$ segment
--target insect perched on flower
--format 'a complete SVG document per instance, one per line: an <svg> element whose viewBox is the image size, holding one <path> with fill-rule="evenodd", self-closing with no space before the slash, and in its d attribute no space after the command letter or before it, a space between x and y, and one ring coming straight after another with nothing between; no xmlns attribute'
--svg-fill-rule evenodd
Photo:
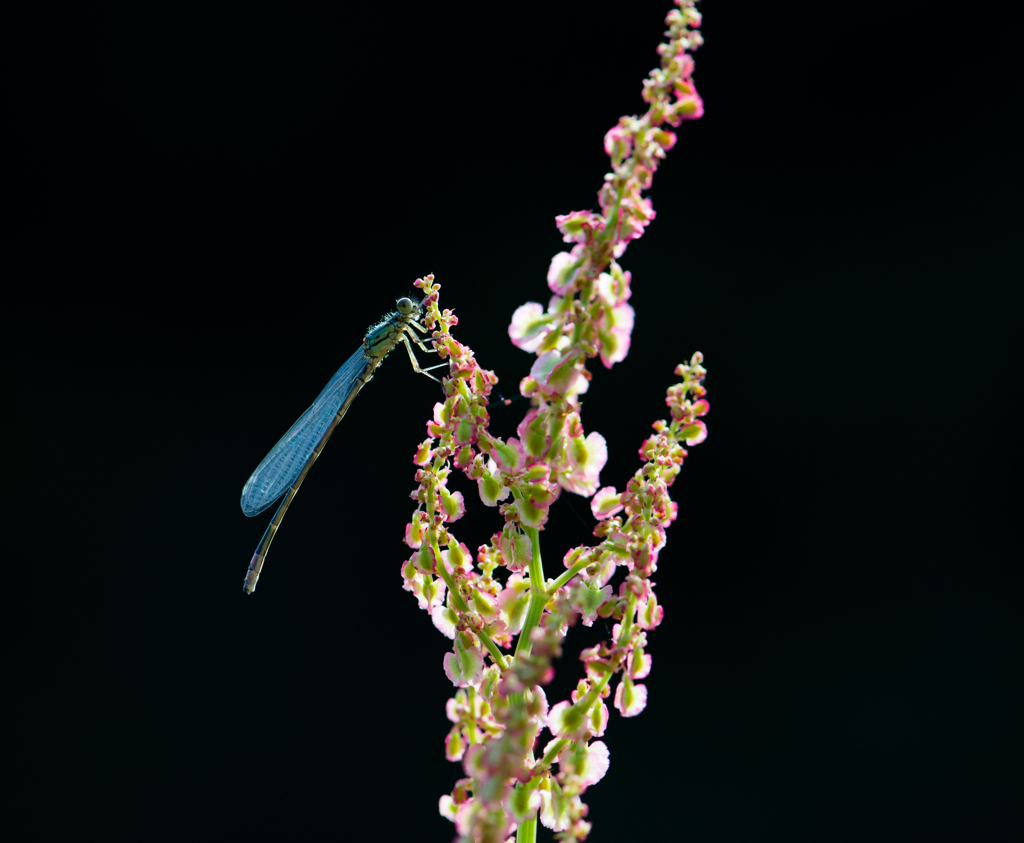
<svg viewBox="0 0 1024 843"><path fill-rule="evenodd" d="M241 507L246 516L252 517L260 514L285 495L251 560L243 585L244 591L251 595L254 591L266 556L275 533L307 474L333 432L364 385L371 380L376 369L397 344L404 343L415 371L437 380L429 371L420 368L410 344L410 330L427 333L417 320L421 317L421 303L407 296L396 300L396 309L368 329L361 346L336 373L313 403L282 437L249 478L242 490ZM432 351L414 333L411 339L424 351Z"/></svg>

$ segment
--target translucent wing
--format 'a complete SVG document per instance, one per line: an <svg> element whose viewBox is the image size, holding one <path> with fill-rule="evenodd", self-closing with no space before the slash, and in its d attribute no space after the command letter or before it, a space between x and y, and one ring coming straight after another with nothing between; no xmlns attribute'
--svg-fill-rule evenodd
<svg viewBox="0 0 1024 843"><path fill-rule="evenodd" d="M244 514L250 517L258 515L272 505L294 482L329 428L335 416L353 390L359 386L359 378L370 364L361 347L337 372L306 412L298 419L273 448L249 478L242 490L241 505Z"/></svg>

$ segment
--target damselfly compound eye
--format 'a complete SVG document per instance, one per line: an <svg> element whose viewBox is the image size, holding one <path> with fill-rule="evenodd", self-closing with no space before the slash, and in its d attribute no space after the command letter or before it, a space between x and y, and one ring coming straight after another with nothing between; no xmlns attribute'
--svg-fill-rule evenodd
<svg viewBox="0 0 1024 843"><path fill-rule="evenodd" d="M403 315L407 315L413 311L414 307L413 301L407 297L398 298L396 305L399 312Z"/></svg>

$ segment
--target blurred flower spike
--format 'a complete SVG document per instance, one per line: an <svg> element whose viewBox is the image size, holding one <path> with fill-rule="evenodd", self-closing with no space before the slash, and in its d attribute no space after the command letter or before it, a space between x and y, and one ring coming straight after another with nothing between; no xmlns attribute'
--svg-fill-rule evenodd
<svg viewBox="0 0 1024 843"><path fill-rule="evenodd" d="M636 315L630 301L632 277L618 262L631 242L641 237L656 215L650 200L642 195L677 136L667 128L701 117L704 107L694 85L692 52L702 43L694 0L674 0L676 7L667 17L668 41L657 48L662 62L644 83L645 115L622 117L603 139L612 167L596 197L601 211L575 211L556 217L557 228L571 248L554 256L547 272L548 303L527 302L515 310L507 333L515 346L536 356L519 389L531 402L513 437L502 439L489 432L491 393L498 381L452 333L458 317L438 306L440 286L430 275L414 283L423 293L421 321L449 372L443 380L444 397L426 423L426 438L414 449L416 508L404 533L410 553L400 568L404 587L453 645L442 666L455 691L446 708L451 727L445 741L445 757L462 765L464 776L439 801L439 812L455 824L460 842L504 843L514 830L520 843L534 840L538 820L562 840L584 840L591 828L582 794L604 777L611 761L603 737L612 707L623 717L635 717L646 708L652 656L646 652L647 636L664 616L651 580L679 508L669 493L688 452L707 437L703 358L699 352L675 370L681 381L667 389L668 420L658 420L638 450L642 464L621 490L600 484L609 448L601 433L585 431L580 398L591 386L588 361L598 358L609 369L627 357ZM559 576L545 577L539 541L554 501L565 492L590 498L596 544L567 549ZM601 618L611 622L611 638L582 652L583 675L569 698L549 706L544 687L551 681L565 634L578 620L589 627ZM476 484L476 498L501 516L501 527L474 555L455 535L461 520L483 514L462 492L449 487L454 468Z"/></svg>

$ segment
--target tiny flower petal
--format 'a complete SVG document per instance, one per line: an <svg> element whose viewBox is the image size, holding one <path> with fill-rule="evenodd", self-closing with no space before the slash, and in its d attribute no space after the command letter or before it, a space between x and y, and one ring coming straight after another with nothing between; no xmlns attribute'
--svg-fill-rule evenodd
<svg viewBox="0 0 1024 843"><path fill-rule="evenodd" d="M443 487L440 491L440 501L443 512L443 517L446 522L453 522L459 520L465 513L465 504L463 494L458 491L450 493Z"/></svg>
<svg viewBox="0 0 1024 843"><path fill-rule="evenodd" d="M549 378L556 365L561 361L561 353L556 350L552 350L540 355L531 367L530 377L538 382L536 383L546 385Z"/></svg>
<svg viewBox="0 0 1024 843"><path fill-rule="evenodd" d="M561 296L572 287L580 273L581 267L577 265L577 257L567 252L561 252L553 256L547 276L547 282L551 291Z"/></svg>
<svg viewBox="0 0 1024 843"><path fill-rule="evenodd" d="M569 214L556 216L556 225L563 234L563 242L572 242L583 243L587 242L589 232L603 229L604 223L600 216L588 211L576 211Z"/></svg>
<svg viewBox="0 0 1024 843"><path fill-rule="evenodd" d="M529 602L529 585L520 574L514 574L509 577L509 585L498 595L497 604L501 619L505 622L506 630L511 634L516 634L521 631L525 620Z"/></svg>
<svg viewBox="0 0 1024 843"><path fill-rule="evenodd" d="M531 457L542 457L547 451L551 443L551 436L547 434L544 424L544 420L537 409L531 409L517 427L517 432L523 444L527 454Z"/></svg>
<svg viewBox="0 0 1024 843"><path fill-rule="evenodd" d="M588 724L588 730L594 737L600 737L604 735L609 718L609 713L607 705L602 701L592 706L587 718Z"/></svg>
<svg viewBox="0 0 1024 843"><path fill-rule="evenodd" d="M461 837L471 840L471 837L474 819L481 809L481 803L476 799L471 797L459 805L456 814L455 821L456 829ZM470 748L470 753L478 747L475 746ZM465 767L465 757L463 763Z"/></svg>
<svg viewBox="0 0 1024 843"><path fill-rule="evenodd" d="M602 741L595 741L587 746L585 759L583 767L578 773L580 782L584 787L595 784L603 778L609 769L609 751L607 745Z"/></svg>
<svg viewBox="0 0 1024 843"><path fill-rule="evenodd" d="M458 808L451 796L447 794L440 796L439 803L439 813L444 817L454 822Z"/></svg>
<svg viewBox="0 0 1024 843"><path fill-rule="evenodd" d="M547 828L554 831L564 831L570 828L572 822L571 818L575 808L577 810L581 799L576 795L570 796L561 792L557 792L550 790L541 790L540 794L542 803L540 815L541 823Z"/></svg>
<svg viewBox="0 0 1024 843"><path fill-rule="evenodd" d="M541 805L541 797L536 788L519 788L511 787L508 791L503 801L505 809L518 825L535 817Z"/></svg>
<svg viewBox="0 0 1024 843"><path fill-rule="evenodd" d="M422 522L420 517L421 513L415 513L412 521L406 525L405 543L411 548L417 549L421 546L423 535L423 529Z"/></svg>
<svg viewBox="0 0 1024 843"><path fill-rule="evenodd" d="M572 393L581 393L586 391L588 384L581 374L583 363L571 351L553 367L545 380L539 382L548 387L550 391L565 395Z"/></svg>
<svg viewBox="0 0 1024 843"><path fill-rule="evenodd" d="M637 606L637 623L642 629L649 630L653 629L658 626L662 622L664 615L664 608L658 604L656 597L652 592L648 598L638 601Z"/></svg>
<svg viewBox="0 0 1024 843"><path fill-rule="evenodd" d="M680 436L685 439L687 445L695 445L704 441L707 436L707 431L706 424L702 421L698 419L685 427L680 432Z"/></svg>
<svg viewBox="0 0 1024 843"><path fill-rule="evenodd" d="M529 302L519 307L514 313L508 332L513 344L522 349L531 352L535 351L541 344L550 330L551 316L546 314L542 305L534 302Z"/></svg>
<svg viewBox="0 0 1024 843"><path fill-rule="evenodd" d="M442 553L446 568L452 571L459 569L463 571L468 571L472 569L473 556L464 542L456 544L450 544Z"/></svg>
<svg viewBox="0 0 1024 843"><path fill-rule="evenodd" d="M635 716L643 711L647 703L647 689L643 684L636 685L627 677L623 677L616 690L614 698L614 705L625 718Z"/></svg>
<svg viewBox="0 0 1024 843"><path fill-rule="evenodd" d="M423 466L427 464L433 457L434 451L430 449L431 439L427 439L419 446L414 456L413 462L418 465Z"/></svg>
<svg viewBox="0 0 1024 843"><path fill-rule="evenodd" d="M481 500L485 505L493 507L497 506L498 502L506 499L510 493L510 489L499 481L494 475L489 472L485 471L478 480L478 487Z"/></svg>
<svg viewBox="0 0 1024 843"><path fill-rule="evenodd" d="M621 160L629 156L632 149L632 144L630 136L620 124L607 131L604 141L604 148L607 155L614 160Z"/></svg>
<svg viewBox="0 0 1024 843"><path fill-rule="evenodd" d="M649 675L652 664L652 656L641 651L637 647L630 656L628 672L631 678L635 680L645 678Z"/></svg>
<svg viewBox="0 0 1024 843"><path fill-rule="evenodd" d="M580 739L587 733L588 727L587 720L579 710L575 708L573 703L569 701L563 701L558 703L550 709L547 719L547 725L552 734L559 738L574 740Z"/></svg>
<svg viewBox="0 0 1024 843"><path fill-rule="evenodd" d="M617 362L621 362L628 354L631 343L631 337L629 333L617 329L610 331L599 330L598 335L600 342L600 357L603 365L607 368L611 368Z"/></svg>
<svg viewBox="0 0 1024 843"><path fill-rule="evenodd" d="M654 132L653 139L660 145L663 150L668 151L674 147L677 141L677 137L675 133L667 130L661 130Z"/></svg>
<svg viewBox="0 0 1024 843"><path fill-rule="evenodd" d="M497 444L492 449L491 456L499 469L506 473L514 473L520 471L526 464L526 452L521 442L514 437L503 443L496 439Z"/></svg>
<svg viewBox="0 0 1024 843"><path fill-rule="evenodd" d="M455 687L465 687L478 684L481 678L484 664L483 656L478 645L466 647L462 641L463 635L456 635L454 652L445 653L444 662L444 671Z"/></svg>
<svg viewBox="0 0 1024 843"><path fill-rule="evenodd" d="M504 563L513 574L525 570L532 558L532 547L529 538L518 529L506 527L496 540L496 545L500 552ZM510 577L508 584L510 586L520 581L514 577Z"/></svg>
<svg viewBox="0 0 1024 843"><path fill-rule="evenodd" d="M607 442L600 433L592 432L583 442L575 438L569 447L572 470L558 475L558 482L564 488L577 494L589 497L599 488L599 474L607 462Z"/></svg>
<svg viewBox="0 0 1024 843"><path fill-rule="evenodd" d="M516 497L514 503L521 522L525 527L539 527L546 523L548 516L548 506L537 506L531 500L527 500L521 497Z"/></svg>
<svg viewBox="0 0 1024 843"><path fill-rule="evenodd" d="M446 759L453 762L461 760L466 750L466 745L459 727L455 726L450 731L445 740L445 753ZM454 814L449 818L454 819Z"/></svg>
<svg viewBox="0 0 1024 843"><path fill-rule="evenodd" d="M572 609L581 614L584 626L592 626L597 616L598 609L608 600L612 593L612 585L607 585L601 588L576 578L569 587L570 595L569 604Z"/></svg>
<svg viewBox="0 0 1024 843"><path fill-rule="evenodd" d="M591 502L591 507L594 517L599 520L603 520L615 515L623 509L621 501L621 497L617 492L614 486L608 486L601 489L595 494Z"/></svg>
<svg viewBox="0 0 1024 843"><path fill-rule="evenodd" d="M454 611L443 605L435 605L431 610L431 619L436 628L443 634L450 639L454 639L456 631L456 626L458 619Z"/></svg>

